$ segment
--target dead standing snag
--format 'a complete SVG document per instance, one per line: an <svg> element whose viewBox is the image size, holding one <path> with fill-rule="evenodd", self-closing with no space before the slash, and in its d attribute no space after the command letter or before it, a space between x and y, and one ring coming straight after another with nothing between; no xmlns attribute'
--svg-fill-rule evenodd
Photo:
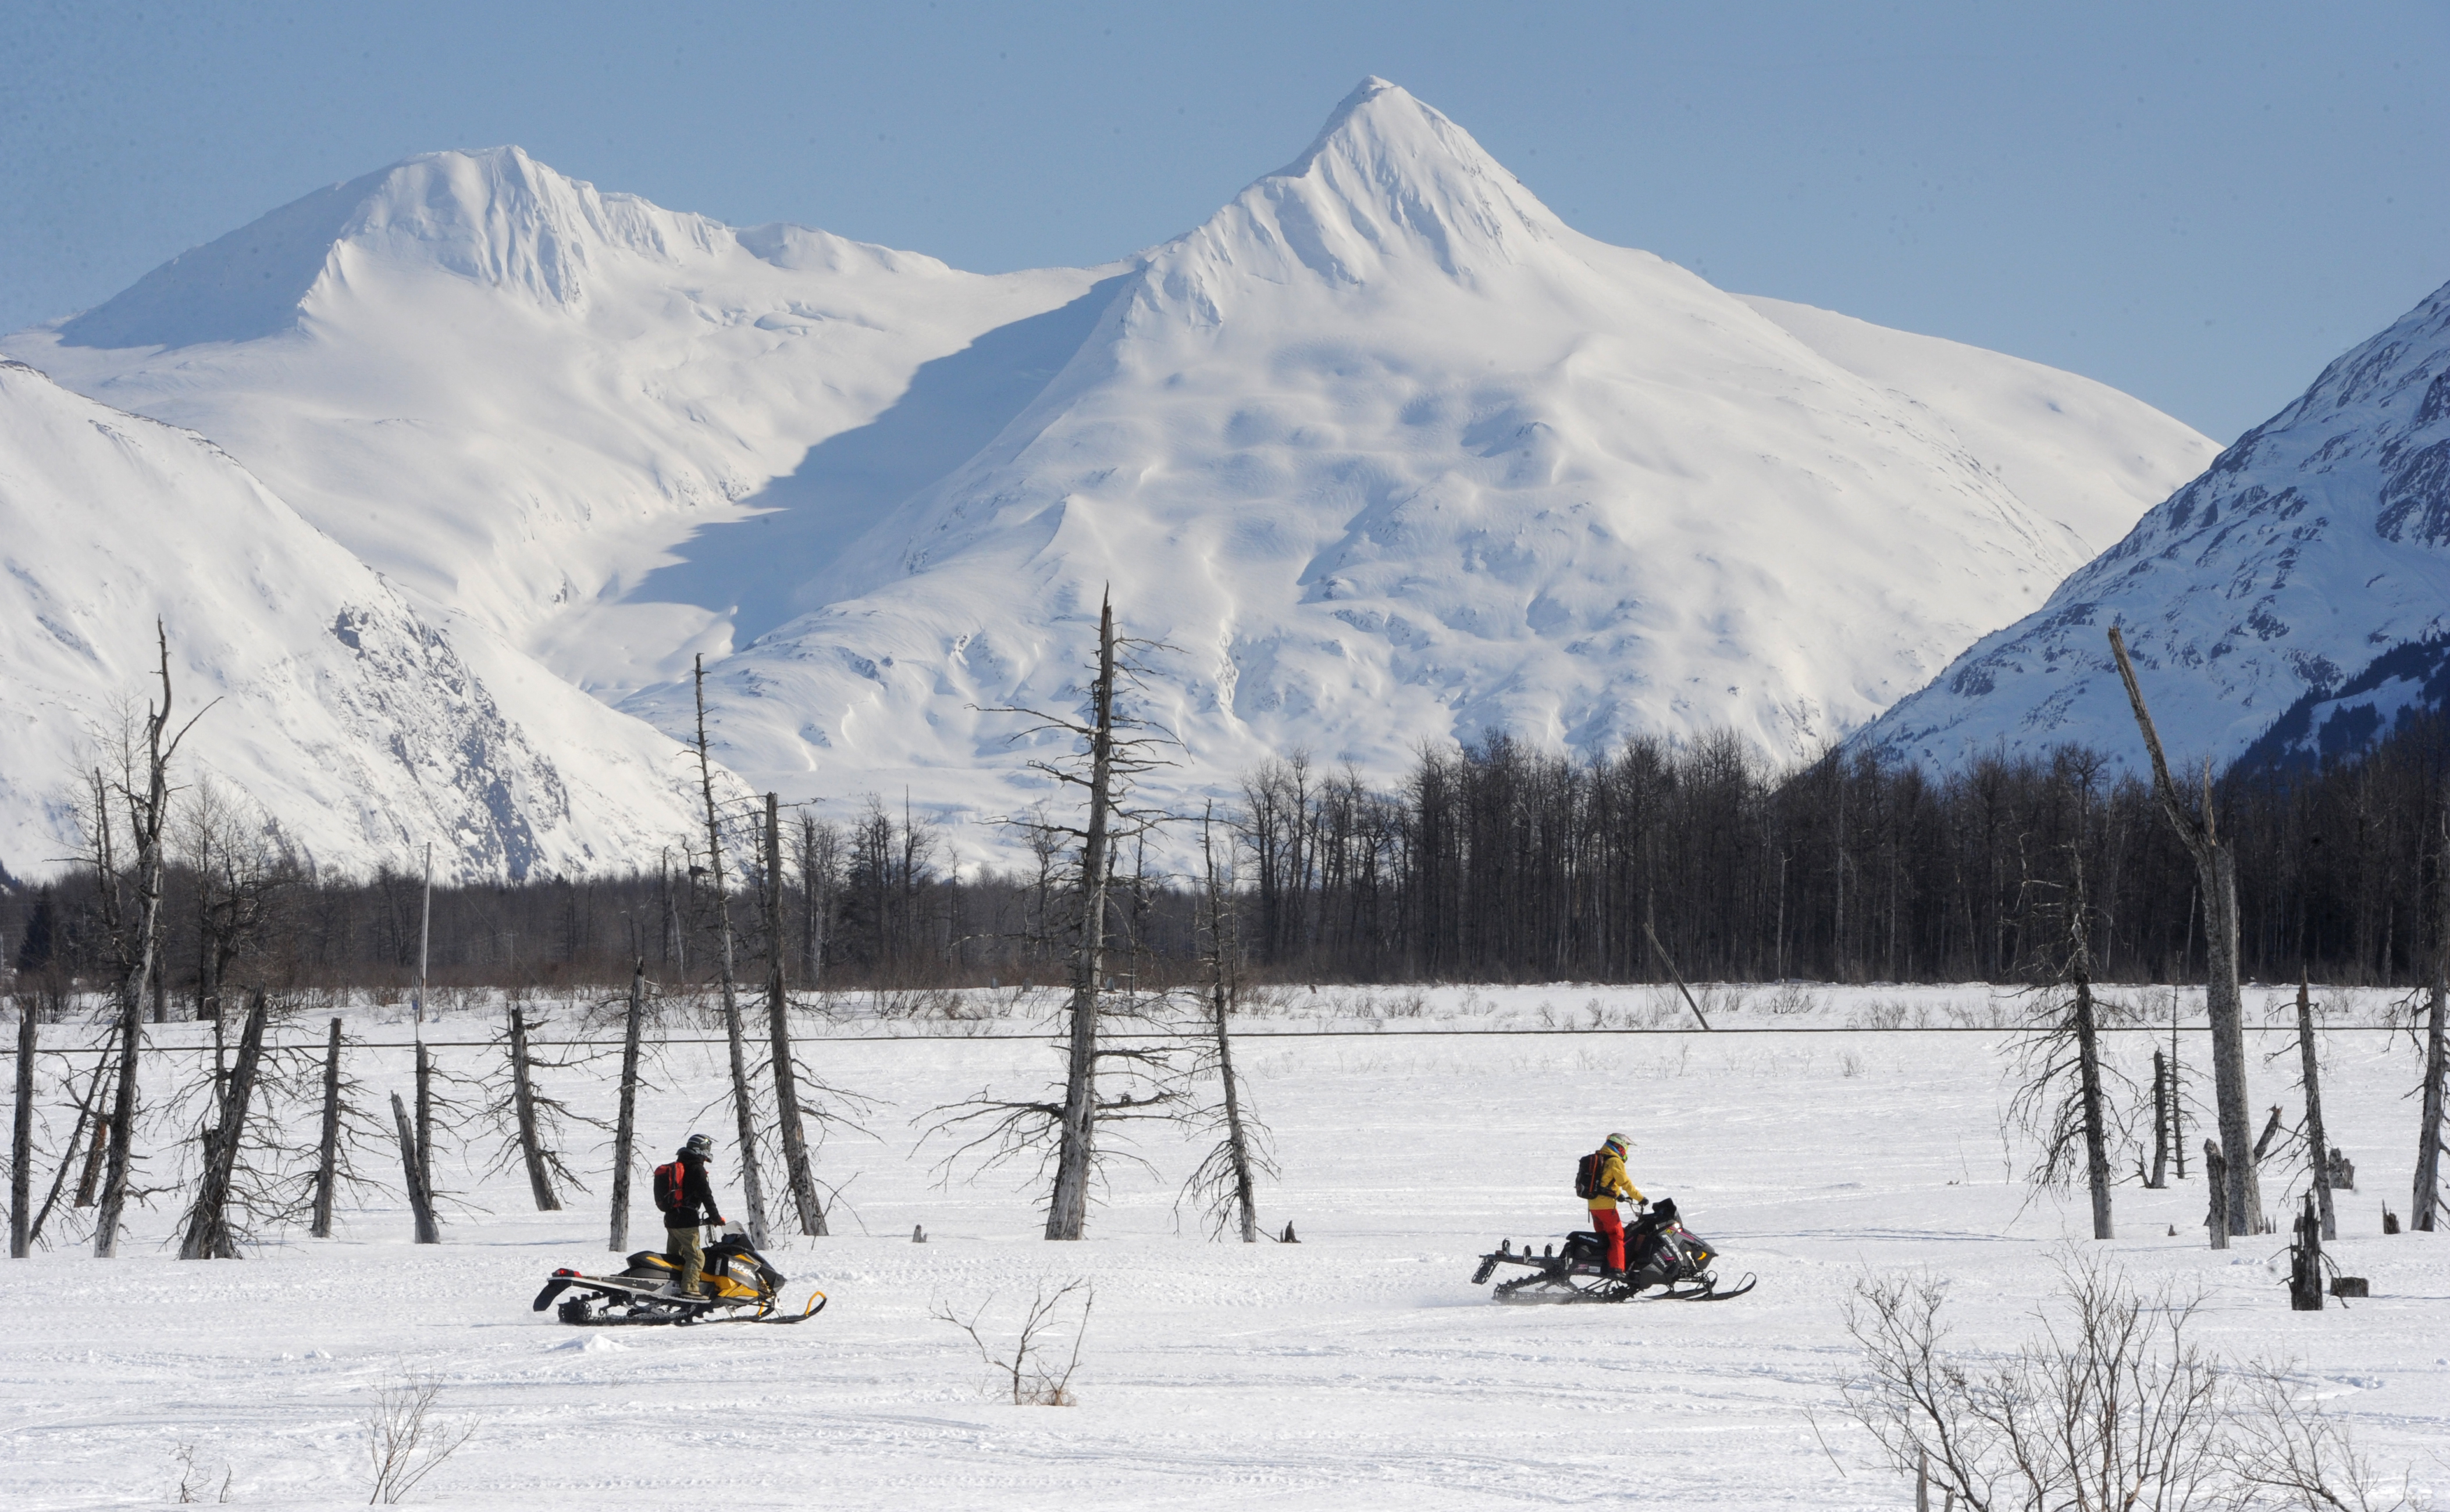
<svg viewBox="0 0 2450 1512"><path fill-rule="evenodd" d="M1097 1078L1110 1062L1152 1079L1167 1064L1164 1052L1108 1045L1101 1037L1109 983L1114 851L1118 842L1144 836L1167 816L1131 804L1132 779L1162 762L1150 748L1172 741L1118 707L1118 690L1126 681L1137 687L1142 670L1128 651L1161 648L1118 637L1110 596L1100 607L1097 669L1084 719L1070 719L1028 708L983 710L1026 715L1037 723L1025 733L1059 732L1079 743L1069 761L1030 761L1029 766L1061 785L1081 789L1087 809L1080 827L1060 824L1041 817L1021 824L1026 829L1079 843L1080 860L1070 909L1071 988L1064 1011L1065 1075L1060 1100L1006 1100L984 1095L937 1112L930 1134L983 1124L983 1130L954 1153L988 1146L990 1165L1034 1150L1054 1167L1044 1236L1052 1241L1082 1238L1092 1186L1108 1153L1099 1143L1099 1126L1118 1118L1158 1116L1148 1110L1176 1101L1177 1092L1158 1083L1143 1094L1101 1096Z"/></svg>
<svg viewBox="0 0 2450 1512"><path fill-rule="evenodd" d="M2235 859L2231 850L2219 842L2207 774L2201 816L2189 811L2176 790L2119 627L2110 627L2109 640L2149 756L2155 793L2167 817L2197 865L2206 932L2207 1015L2211 1028L2216 1107L2222 1149L2235 1156L2248 1149L2249 1131L2238 957L2239 932ZM2249 1233L2260 1209L2259 1188L2251 1160L2233 1158L2227 1164L2226 1212L2231 1233Z"/></svg>

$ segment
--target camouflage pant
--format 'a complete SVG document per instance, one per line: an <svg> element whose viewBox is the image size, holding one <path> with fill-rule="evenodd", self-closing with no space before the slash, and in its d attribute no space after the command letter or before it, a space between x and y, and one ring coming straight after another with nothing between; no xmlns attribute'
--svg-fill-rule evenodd
<svg viewBox="0 0 2450 1512"><path fill-rule="evenodd" d="M702 1231L696 1227L667 1229L666 1255L679 1270L677 1291L683 1295L694 1295L699 1291L703 1263Z"/></svg>

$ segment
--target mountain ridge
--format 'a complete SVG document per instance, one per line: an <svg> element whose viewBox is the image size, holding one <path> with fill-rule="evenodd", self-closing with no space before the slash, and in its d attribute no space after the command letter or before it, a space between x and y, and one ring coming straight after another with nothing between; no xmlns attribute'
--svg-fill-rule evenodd
<svg viewBox="0 0 2450 1512"><path fill-rule="evenodd" d="M1946 769L1976 751L2036 752L2066 741L2096 745L2124 765L2137 758L2124 693L2106 648L2106 627L2122 624L2167 745L2226 766L2301 700L2341 686L2384 647L2437 638L2450 628L2450 283L2442 285L2390 326L2334 359L2295 400L2223 452L2203 474L2147 513L2132 531L2070 577L2037 611L1976 643L1935 679L1853 738L1857 747Z"/></svg>

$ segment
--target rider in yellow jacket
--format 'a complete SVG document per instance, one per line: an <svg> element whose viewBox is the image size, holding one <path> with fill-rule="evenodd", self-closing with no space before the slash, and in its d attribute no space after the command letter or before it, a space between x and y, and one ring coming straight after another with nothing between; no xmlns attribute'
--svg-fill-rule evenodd
<svg viewBox="0 0 2450 1512"><path fill-rule="evenodd" d="M1594 1229L1606 1241L1608 1249L1607 1270L1613 1273L1622 1273L1625 1268L1624 1230L1618 1210L1619 1198L1641 1203L1645 1200L1630 1180L1624 1158L1632 1144L1623 1133L1610 1134L1598 1153L1600 1157L1592 1192L1586 1200Z"/></svg>

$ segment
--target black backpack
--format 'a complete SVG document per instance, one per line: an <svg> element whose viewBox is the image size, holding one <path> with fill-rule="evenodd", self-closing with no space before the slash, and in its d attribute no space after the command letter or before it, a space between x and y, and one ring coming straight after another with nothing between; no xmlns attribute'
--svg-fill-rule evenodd
<svg viewBox="0 0 2450 1512"><path fill-rule="evenodd" d="M652 1192L655 1205L659 1212L669 1213L684 1206L685 1169L680 1161L675 1160L655 1168L652 1173Z"/></svg>
<svg viewBox="0 0 2450 1512"><path fill-rule="evenodd" d="M1574 1188L1576 1197L1586 1199L1598 1194L1601 1170L1604 1163L1605 1152L1604 1148L1582 1156L1577 1164Z"/></svg>

